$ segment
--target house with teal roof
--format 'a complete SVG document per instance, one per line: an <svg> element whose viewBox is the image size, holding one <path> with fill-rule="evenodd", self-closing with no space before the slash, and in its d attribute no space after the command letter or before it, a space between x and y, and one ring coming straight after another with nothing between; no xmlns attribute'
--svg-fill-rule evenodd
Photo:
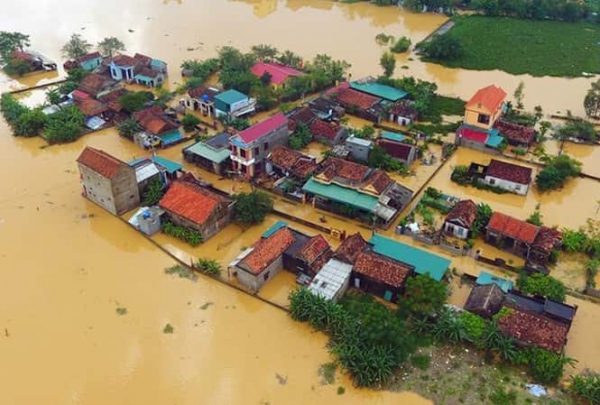
<svg viewBox="0 0 600 405"><path fill-rule="evenodd" d="M428 276L438 281L442 280L446 272L450 267L451 261L442 257L418 248L375 234L368 242L372 245L374 252L400 262L408 264L414 267L415 273Z"/></svg>
<svg viewBox="0 0 600 405"><path fill-rule="evenodd" d="M394 103L407 97L408 93L406 91L382 84L378 83L373 78L362 79L364 80L355 81L350 83L350 88L388 101Z"/></svg>
<svg viewBox="0 0 600 405"><path fill-rule="evenodd" d="M227 171L231 166L230 156L231 152L229 145L232 135L226 131L214 136L207 140L197 142L183 149L182 152L187 162L196 164L196 165L219 175L225 175Z"/></svg>
<svg viewBox="0 0 600 405"><path fill-rule="evenodd" d="M498 286L504 293L507 293L515 287L513 281L494 275L485 271L481 271L476 281L476 285L487 285L494 284Z"/></svg>
<svg viewBox="0 0 600 405"><path fill-rule="evenodd" d="M214 105L217 117L221 116L240 117L253 113L256 109L256 100L250 98L246 95L234 89L230 89L222 92L214 96Z"/></svg>

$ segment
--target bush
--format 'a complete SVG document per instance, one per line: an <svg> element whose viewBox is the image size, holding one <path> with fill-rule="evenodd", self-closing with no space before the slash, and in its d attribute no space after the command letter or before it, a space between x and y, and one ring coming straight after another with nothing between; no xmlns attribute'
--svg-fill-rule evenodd
<svg viewBox="0 0 600 405"><path fill-rule="evenodd" d="M46 125L47 117L42 111L41 108L35 108L35 109L26 111L20 115L13 127L14 135L16 136L31 137L40 135Z"/></svg>
<svg viewBox="0 0 600 405"><path fill-rule="evenodd" d="M85 116L77 107L70 105L61 109L57 112L47 117L46 124L44 128L44 134L47 140L52 143L58 142L59 143L76 141L82 134L84 129Z"/></svg>
<svg viewBox="0 0 600 405"><path fill-rule="evenodd" d="M195 266L203 273L210 276L217 277L222 273L222 267L218 262L214 260L203 259L199 258Z"/></svg>
<svg viewBox="0 0 600 405"><path fill-rule="evenodd" d="M391 52L397 53L401 53L405 52L410 48L411 44L411 40L404 36L397 40L391 48L390 47Z"/></svg>
<svg viewBox="0 0 600 405"><path fill-rule="evenodd" d="M481 347L484 334L487 326L487 322L481 317L465 310L460 313L460 318L463 326L466 337L466 339L476 345L477 347Z"/></svg>
<svg viewBox="0 0 600 405"><path fill-rule="evenodd" d="M178 264L174 265L174 266L167 268L164 269L165 273L170 275L175 274L179 276L181 278L186 278L195 281L197 278L193 271L188 268Z"/></svg>
<svg viewBox="0 0 600 405"><path fill-rule="evenodd" d="M564 371L564 366L572 362L572 360L567 358L563 355L559 355L540 348L529 348L523 350L524 355L527 362L529 373L538 383L552 385L557 383L562 378Z"/></svg>
<svg viewBox="0 0 600 405"><path fill-rule="evenodd" d="M245 225L254 225L262 222L267 214L273 210L273 199L266 193L258 191L253 191L250 193L240 193L235 196L236 203L234 209L235 219L239 222Z"/></svg>
<svg viewBox="0 0 600 405"><path fill-rule="evenodd" d="M564 154L551 158L547 165L536 177L536 186L542 191L554 190L560 188L569 178L578 176L581 172L582 163L572 158L565 154Z"/></svg>
<svg viewBox="0 0 600 405"><path fill-rule="evenodd" d="M446 33L446 34L434 36L430 41L422 45L421 48L428 59L435 60L455 60L461 58L464 54L464 50L462 42L458 38Z"/></svg>
<svg viewBox="0 0 600 405"><path fill-rule="evenodd" d="M571 392L583 399L587 401L592 405L596 405L600 404L600 375L594 372L588 372L582 375L571 376L572 382L570 389Z"/></svg>
<svg viewBox="0 0 600 405"><path fill-rule="evenodd" d="M185 131L188 132L194 130L198 124L200 124L201 120L193 114L187 112L181 121L181 123Z"/></svg>
<svg viewBox="0 0 600 405"><path fill-rule="evenodd" d="M163 232L167 234L183 241L187 243L192 246L197 246L204 241L203 240L202 236L199 232L189 228L177 225L167 220L163 222Z"/></svg>
<svg viewBox="0 0 600 405"><path fill-rule="evenodd" d="M117 100L118 104L125 110L131 113L142 110L146 105L150 101L154 100L154 94L148 91L140 91L138 92L130 92L123 95Z"/></svg>
<svg viewBox="0 0 600 405"><path fill-rule="evenodd" d="M447 284L433 279L426 275L416 275L415 277L411 277L407 280L404 294L402 300L402 304L398 306L400 311L408 311L409 314L415 316L425 316L429 317L440 313L446 302L448 295Z"/></svg>
<svg viewBox="0 0 600 405"><path fill-rule="evenodd" d="M143 195L143 206L152 206L157 205L162 198L164 194L164 189L162 181L159 179L155 179L150 182L148 186Z"/></svg>
<svg viewBox="0 0 600 405"><path fill-rule="evenodd" d="M541 296L559 302L564 302L566 295L566 288L562 282L550 276L545 275L541 273L536 273L530 276L523 272L517 280L517 287L525 294Z"/></svg>
<svg viewBox="0 0 600 405"><path fill-rule="evenodd" d="M29 64L23 61L16 59L11 59L2 67L5 73L10 76L22 76L32 71Z"/></svg>
<svg viewBox="0 0 600 405"><path fill-rule="evenodd" d="M135 134L140 132L141 128L137 122L132 118L128 118L122 122L117 125L117 130L120 136L122 136L130 140L133 140Z"/></svg>
<svg viewBox="0 0 600 405"><path fill-rule="evenodd" d="M290 148L297 150L302 149L310 143L312 139L312 134L307 126L303 123L299 123L296 128L294 132L289 139L289 144Z"/></svg>

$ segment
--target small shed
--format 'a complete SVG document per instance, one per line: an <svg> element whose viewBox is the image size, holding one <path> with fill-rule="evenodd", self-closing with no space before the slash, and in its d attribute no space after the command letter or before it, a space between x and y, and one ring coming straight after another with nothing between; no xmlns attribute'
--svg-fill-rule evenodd
<svg viewBox="0 0 600 405"><path fill-rule="evenodd" d="M355 137L356 136L351 136L345 140L345 144L346 148L349 152L351 158L358 161L363 162L368 161L369 154L373 146L373 142L369 140Z"/></svg>
<svg viewBox="0 0 600 405"><path fill-rule="evenodd" d="M476 285L472 290L468 298L464 308L468 311L486 318L490 318L494 315L499 312L503 304L505 298L505 294L497 284L493 283L492 284L482 285Z"/></svg>
<svg viewBox="0 0 600 405"><path fill-rule="evenodd" d="M348 288L352 269L352 265L340 261L335 259L330 259L325 265L316 275L310 284L308 288L310 292L325 299L335 301L339 300L344 294Z"/></svg>

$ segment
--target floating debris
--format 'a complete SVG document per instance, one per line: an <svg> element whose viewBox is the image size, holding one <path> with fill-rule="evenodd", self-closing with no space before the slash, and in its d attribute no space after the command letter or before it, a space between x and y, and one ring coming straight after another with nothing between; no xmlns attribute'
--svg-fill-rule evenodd
<svg viewBox="0 0 600 405"><path fill-rule="evenodd" d="M163 333L166 334L171 334L175 331L174 330L173 326L168 323L167 323L163 329Z"/></svg>
<svg viewBox="0 0 600 405"><path fill-rule="evenodd" d="M276 377L280 385L286 385L287 383L287 376L283 376L277 373L276 372Z"/></svg>
<svg viewBox="0 0 600 405"><path fill-rule="evenodd" d="M205 310L210 306L214 304L213 302L207 302L200 307L201 310Z"/></svg>
<svg viewBox="0 0 600 405"><path fill-rule="evenodd" d="M127 314L128 312L127 308L123 307L118 307L117 309L116 307L116 312L119 316L123 316Z"/></svg>

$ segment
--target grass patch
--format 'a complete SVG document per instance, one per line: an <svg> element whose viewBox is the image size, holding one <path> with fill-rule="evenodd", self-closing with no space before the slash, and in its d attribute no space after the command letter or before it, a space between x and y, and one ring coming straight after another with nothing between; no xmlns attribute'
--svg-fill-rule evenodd
<svg viewBox="0 0 600 405"><path fill-rule="evenodd" d="M320 365L318 372L319 376L321 376L321 385L329 385L335 383L335 375L337 367L337 363L335 362L324 363L324 364Z"/></svg>
<svg viewBox="0 0 600 405"><path fill-rule="evenodd" d="M553 21L539 21L510 18L475 16L463 16L454 18L456 25L449 31L449 35L457 37L461 40L464 47L464 55L458 59L449 61L434 61L446 66L478 70L490 70L499 69L512 74L530 74L534 76L581 76L583 72L600 73L600 26L584 22L572 23Z"/></svg>
<svg viewBox="0 0 600 405"><path fill-rule="evenodd" d="M171 267L167 268L164 269L165 273L171 275L175 274L179 276L181 278L186 278L194 281L198 278L197 277L193 272L192 270L181 265L178 264Z"/></svg>
<svg viewBox="0 0 600 405"><path fill-rule="evenodd" d="M431 357L427 355L413 355L411 358L411 363L412 365L420 370L425 371L430 368L431 362Z"/></svg>

